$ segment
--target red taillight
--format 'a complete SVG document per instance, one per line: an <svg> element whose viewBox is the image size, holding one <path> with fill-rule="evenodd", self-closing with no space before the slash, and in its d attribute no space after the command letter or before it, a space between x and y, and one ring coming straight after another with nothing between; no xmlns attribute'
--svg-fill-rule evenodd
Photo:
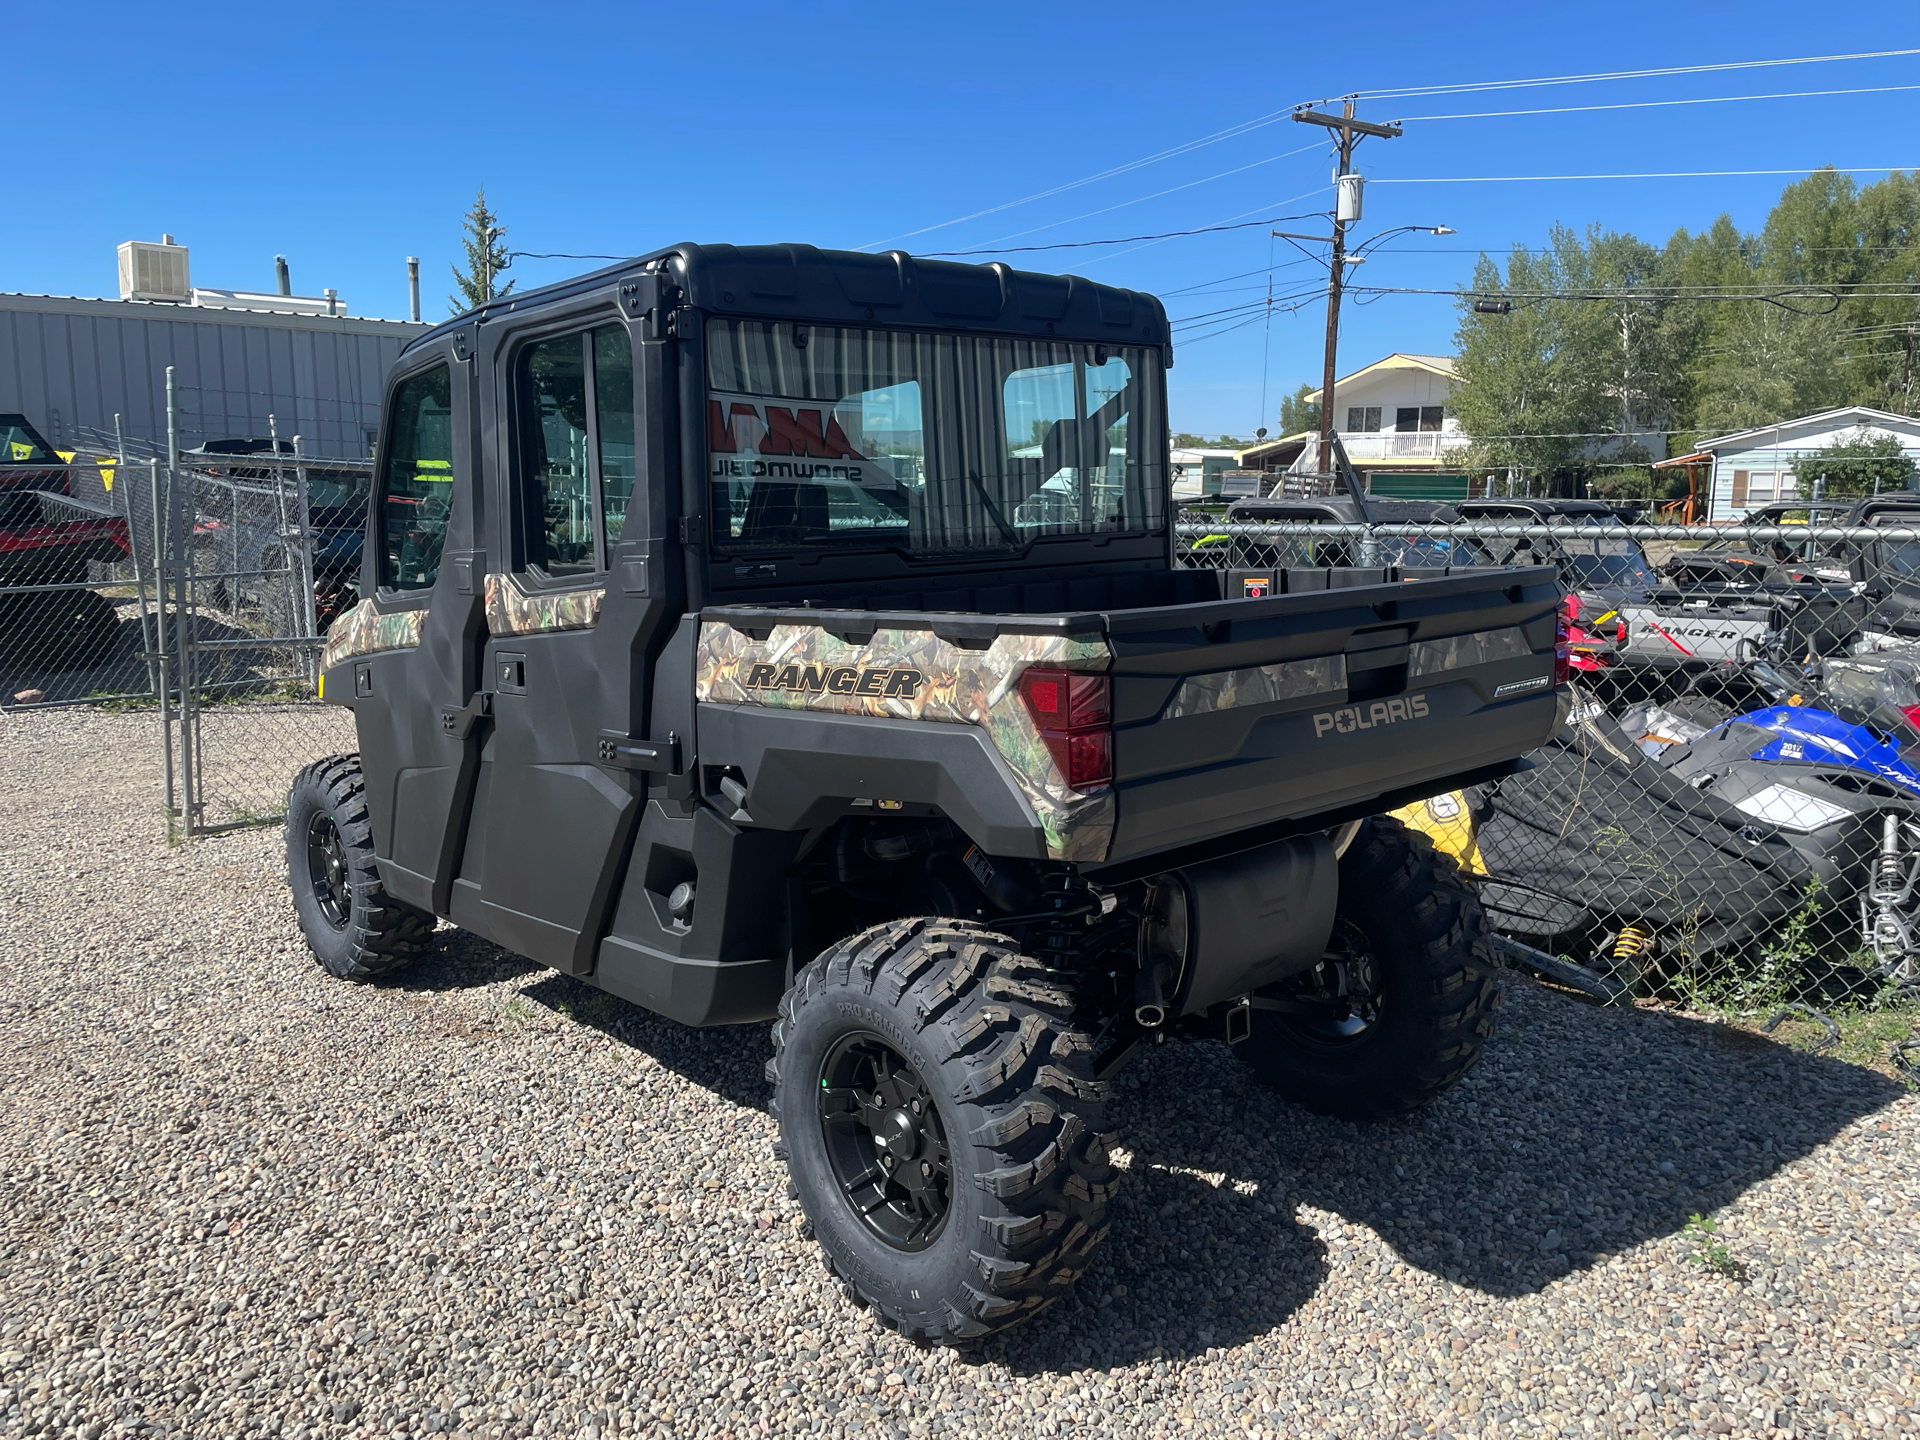
<svg viewBox="0 0 1920 1440"><path fill-rule="evenodd" d="M1070 787L1082 790L1109 783L1112 779L1111 688L1108 676L1035 666L1022 673L1019 686L1021 697L1052 757Z"/></svg>
<svg viewBox="0 0 1920 1440"><path fill-rule="evenodd" d="M1916 729L1920 729L1920 705L1899 707L1908 720Z"/></svg>

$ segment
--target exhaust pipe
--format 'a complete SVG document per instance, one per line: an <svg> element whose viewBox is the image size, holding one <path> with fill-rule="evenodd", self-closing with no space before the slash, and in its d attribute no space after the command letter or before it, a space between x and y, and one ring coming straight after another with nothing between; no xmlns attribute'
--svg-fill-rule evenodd
<svg viewBox="0 0 1920 1440"><path fill-rule="evenodd" d="M1143 965L1136 973L1134 984L1134 1019L1144 1029L1158 1028L1167 1019L1164 992L1166 966L1161 963Z"/></svg>

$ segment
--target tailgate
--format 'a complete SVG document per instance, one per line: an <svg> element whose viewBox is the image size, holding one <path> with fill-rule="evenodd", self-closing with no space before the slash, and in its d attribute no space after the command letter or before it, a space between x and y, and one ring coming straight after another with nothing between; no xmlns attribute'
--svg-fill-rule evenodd
<svg viewBox="0 0 1920 1440"><path fill-rule="evenodd" d="M1458 570L1403 582L1331 588L1353 572L1274 571L1274 593L1262 598L1109 613L1105 618L1112 654L1116 828L1108 860L1121 860L1265 824L1314 814L1427 782L1444 790L1448 779L1523 755L1546 741L1554 729L1553 651L1560 584L1551 568Z"/></svg>

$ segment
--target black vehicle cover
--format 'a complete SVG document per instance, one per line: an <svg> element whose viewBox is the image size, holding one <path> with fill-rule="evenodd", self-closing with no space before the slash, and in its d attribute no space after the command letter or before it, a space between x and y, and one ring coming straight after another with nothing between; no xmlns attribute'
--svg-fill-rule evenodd
<svg viewBox="0 0 1920 1440"><path fill-rule="evenodd" d="M1479 852L1492 878L1483 889L1494 922L1517 932L1544 935L1578 927L1580 910L1613 928L1639 920L1661 932L1666 946L1698 956L1741 947L1772 928L1805 901L1814 871L1783 838L1732 806L1693 789L1650 759L1597 707L1583 706L1533 758L1535 768L1485 787L1473 797Z"/></svg>

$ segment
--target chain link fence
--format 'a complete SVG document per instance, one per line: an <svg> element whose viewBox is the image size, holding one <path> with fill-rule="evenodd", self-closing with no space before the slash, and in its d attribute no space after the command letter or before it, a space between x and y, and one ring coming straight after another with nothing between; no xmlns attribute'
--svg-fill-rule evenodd
<svg viewBox="0 0 1920 1440"><path fill-rule="evenodd" d="M172 602L171 666L175 680L162 719L177 721L179 767L169 807L188 834L278 817L291 775L314 758L355 748L351 714L317 703L318 665L327 625L355 601L360 539L371 475L371 462L308 461L293 443L264 450L211 447L183 456L169 478L169 549L160 576Z"/></svg>
<svg viewBox="0 0 1920 1440"><path fill-rule="evenodd" d="M1225 569L1231 595L1285 592L1290 568L1332 567L1358 584L1437 574L1452 566L1552 564L1567 588L1558 661L1570 682L1565 721L1523 772L1398 811L1473 876L1508 956L1607 1000L1649 999L1746 1013L1881 1007L1920 1000L1920 498L1875 506L1868 523L1837 527L1789 510L1764 527L1626 526L1610 515L1535 513L1541 523L1470 521L1431 501L1377 504L1373 523L1353 522L1351 501L1251 502L1226 515L1187 510L1177 520L1179 563Z"/></svg>
<svg viewBox="0 0 1920 1440"><path fill-rule="evenodd" d="M138 550L136 540L151 509L137 494L147 476L144 468L78 458L69 464L0 464L0 707L15 708L151 699L158 684L149 663L153 632L151 543Z"/></svg>
<svg viewBox="0 0 1920 1440"><path fill-rule="evenodd" d="M354 748L351 715L317 703L318 662L327 624L353 602L371 462L307 460L296 443L228 442L182 455L172 467L159 459L86 459L56 466L0 467L0 664L0 706L18 710L83 705L152 710L159 722L166 813L175 832L186 835L277 817L289 777L310 759Z"/></svg>
<svg viewBox="0 0 1920 1440"><path fill-rule="evenodd" d="M1440 503L1381 504L1364 524L1341 499L1278 498L1223 513L1183 510L1176 524L1177 564L1223 569L1230 595L1283 594L1295 569L1329 570L1363 585L1463 566L1549 563L1567 585L1561 657L1571 680L1565 722L1522 772L1401 811L1472 875L1510 956L1600 996L1761 1011L1797 1004L1829 1009L1920 998L1920 501L1879 505L1867 524L1831 525L1807 511L1766 527L1627 526L1602 513L1534 523L1465 519ZM11 478L0 523L0 703L10 707L98 704L152 707L163 739L167 813L183 834L277 817L289 775L313 758L354 748L351 714L316 702L317 663L327 625L353 604L370 464L317 461L277 443L161 461L84 460Z"/></svg>

